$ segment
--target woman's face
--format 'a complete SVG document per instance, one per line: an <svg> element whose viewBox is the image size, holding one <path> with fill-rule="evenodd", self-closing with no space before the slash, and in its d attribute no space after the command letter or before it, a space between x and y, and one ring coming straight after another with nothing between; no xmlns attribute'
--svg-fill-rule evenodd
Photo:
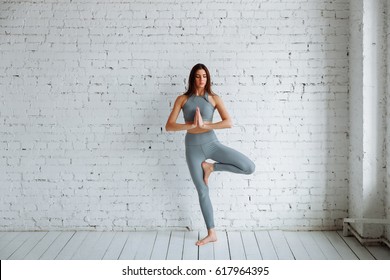
<svg viewBox="0 0 390 280"><path fill-rule="evenodd" d="M195 78L195 84L196 88L204 88L206 84L207 80L206 70L200 69L196 71Z"/></svg>

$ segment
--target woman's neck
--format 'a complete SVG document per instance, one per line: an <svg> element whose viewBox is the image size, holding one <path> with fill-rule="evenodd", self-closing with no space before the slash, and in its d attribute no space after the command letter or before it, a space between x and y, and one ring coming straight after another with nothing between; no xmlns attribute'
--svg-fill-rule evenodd
<svg viewBox="0 0 390 280"><path fill-rule="evenodd" d="M198 88L200 89L196 89L195 95L198 96L203 96L205 93L205 89L203 88Z"/></svg>

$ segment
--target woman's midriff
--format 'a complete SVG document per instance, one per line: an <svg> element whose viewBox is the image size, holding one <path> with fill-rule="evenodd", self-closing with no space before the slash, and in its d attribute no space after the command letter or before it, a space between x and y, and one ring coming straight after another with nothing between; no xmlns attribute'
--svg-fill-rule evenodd
<svg viewBox="0 0 390 280"><path fill-rule="evenodd" d="M187 132L191 134L195 134L204 133L210 131L209 129L204 129L197 127L192 129L187 130ZM213 122L204 121L204 124L210 124ZM192 122L186 122L186 124L192 124Z"/></svg>

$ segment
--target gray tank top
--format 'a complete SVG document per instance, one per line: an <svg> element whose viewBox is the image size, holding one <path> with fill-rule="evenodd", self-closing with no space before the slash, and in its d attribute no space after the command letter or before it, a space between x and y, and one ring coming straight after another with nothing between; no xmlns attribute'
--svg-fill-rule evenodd
<svg viewBox="0 0 390 280"><path fill-rule="evenodd" d="M191 122L194 120L196 109L196 107L199 107L200 111L203 121L208 121L212 122L213 116L215 109L213 105L209 102L208 98L208 94L207 92L202 96L197 96L193 94L187 99L186 103L185 103L182 108L185 122Z"/></svg>

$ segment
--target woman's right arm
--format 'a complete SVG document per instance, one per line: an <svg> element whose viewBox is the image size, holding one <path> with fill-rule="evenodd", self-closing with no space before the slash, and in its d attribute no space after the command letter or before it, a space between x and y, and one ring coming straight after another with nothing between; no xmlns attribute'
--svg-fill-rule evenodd
<svg viewBox="0 0 390 280"><path fill-rule="evenodd" d="M196 127L196 124L180 124L176 122L180 112L185 97L183 96L178 96L174 104L174 106L168 118L167 122L165 126L166 131L175 131L188 130Z"/></svg>

